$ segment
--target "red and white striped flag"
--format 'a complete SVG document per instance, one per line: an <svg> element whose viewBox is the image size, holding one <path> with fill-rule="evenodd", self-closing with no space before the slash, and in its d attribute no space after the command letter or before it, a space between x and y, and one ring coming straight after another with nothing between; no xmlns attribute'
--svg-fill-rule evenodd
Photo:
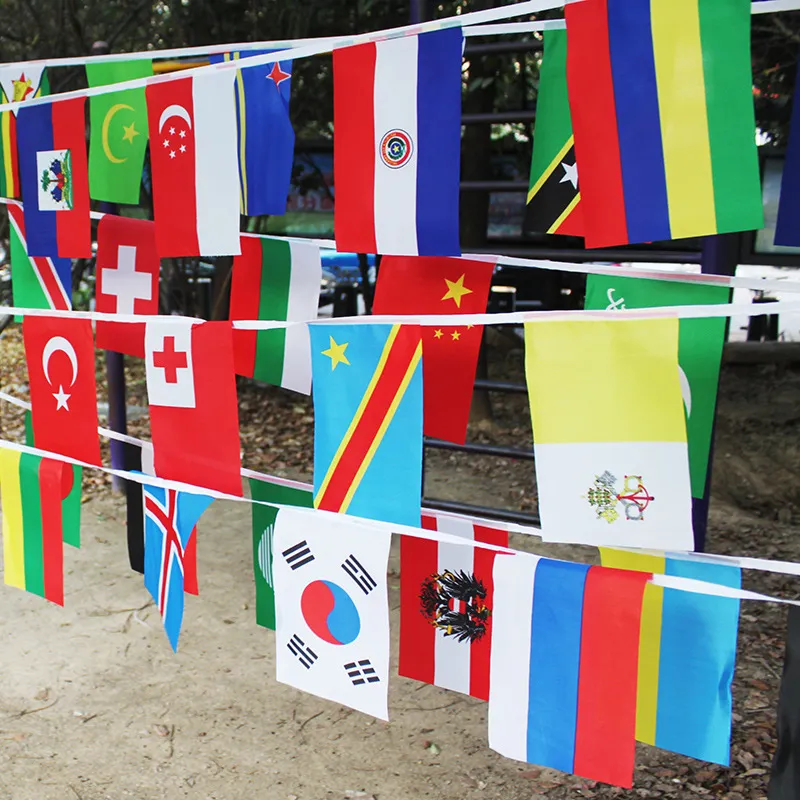
<svg viewBox="0 0 800 800"><path fill-rule="evenodd" d="M401 607L399 675L488 700L493 600L493 565L496 552L473 545L482 543L508 547L508 531L474 523L467 519L447 514L422 516L422 527L464 538L464 544L438 542L409 536L401 536Z"/></svg>

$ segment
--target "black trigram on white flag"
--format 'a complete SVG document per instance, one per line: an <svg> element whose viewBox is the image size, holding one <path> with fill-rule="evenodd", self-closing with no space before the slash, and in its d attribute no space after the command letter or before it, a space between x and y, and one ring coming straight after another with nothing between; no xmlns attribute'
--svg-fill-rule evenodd
<svg viewBox="0 0 800 800"><path fill-rule="evenodd" d="M353 685L356 686L363 685L367 683L375 683L380 681L375 669L373 668L369 659L365 659L354 662L345 663L344 668Z"/></svg>
<svg viewBox="0 0 800 800"><path fill-rule="evenodd" d="M373 578L359 562L357 558L351 554L345 560L342 564L342 568L363 592L366 596L378 585Z"/></svg>
<svg viewBox="0 0 800 800"><path fill-rule="evenodd" d="M305 539L292 546L282 551L283 555L291 569L295 570L313 561L314 557Z"/></svg>
<svg viewBox="0 0 800 800"><path fill-rule="evenodd" d="M301 638L295 634L291 638L287 644L287 647L292 654L296 656L299 661L306 669L310 669L317 660L318 656L311 648L307 646Z"/></svg>

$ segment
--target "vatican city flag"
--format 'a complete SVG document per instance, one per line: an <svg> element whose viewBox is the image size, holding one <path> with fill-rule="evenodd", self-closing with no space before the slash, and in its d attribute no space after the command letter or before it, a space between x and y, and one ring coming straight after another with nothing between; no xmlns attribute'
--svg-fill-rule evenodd
<svg viewBox="0 0 800 800"><path fill-rule="evenodd" d="M139 201L140 186L144 157L148 139L148 121L144 87L96 96L90 99L90 113L91 133L89 149L89 173L90 193L91 199L109 202L137 205ZM86 64L87 79L90 87L115 83L153 75L152 61L147 60Z"/></svg>
<svg viewBox="0 0 800 800"><path fill-rule="evenodd" d="M543 539L552 541L662 549L693 549L688 451L678 365L678 319L531 322L525 324L526 372L532 417L536 471Z"/></svg>

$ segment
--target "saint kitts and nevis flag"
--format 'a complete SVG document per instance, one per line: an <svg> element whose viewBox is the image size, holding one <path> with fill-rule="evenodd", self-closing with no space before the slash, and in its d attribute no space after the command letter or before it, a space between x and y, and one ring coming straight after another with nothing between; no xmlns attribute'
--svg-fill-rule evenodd
<svg viewBox="0 0 800 800"><path fill-rule="evenodd" d="M316 318L322 274L319 247L313 244L243 235L241 239L241 255L234 257L231 285L230 320L302 321ZM311 394L311 356L307 325L295 325L282 328L254 331L234 330L234 360L237 374L306 394Z"/></svg>
<svg viewBox="0 0 800 800"><path fill-rule="evenodd" d="M114 203L138 205L144 156L148 141L148 122L145 89L141 87L90 97L89 190L92 199ZM153 76L152 60L134 60L91 64L85 65L89 88Z"/></svg>
<svg viewBox="0 0 800 800"><path fill-rule="evenodd" d="M566 69L567 59L567 30L546 30L544 34L543 60L540 69L540 81L537 99L530 181L524 225L526 232L583 236L578 173L568 94Z"/></svg>
<svg viewBox="0 0 800 800"><path fill-rule="evenodd" d="M472 314L486 311L494 265L494 261L477 261L455 258L386 256L382 260L377 283L373 308L374 314ZM478 359L484 326L422 326L423 356L424 435L463 444L466 437Z"/></svg>
<svg viewBox="0 0 800 800"><path fill-rule="evenodd" d="M480 542L508 547L508 531L452 515L424 513L422 517L422 528L458 537L457 541L437 541L404 535L400 539L400 638L399 675L462 693L484 700L489 700L490 659L494 605L494 586L492 573L496 552L480 547Z"/></svg>
<svg viewBox="0 0 800 800"><path fill-rule="evenodd" d="M463 35L460 26L440 31L335 49L333 55L334 77L334 173L336 189L335 234L337 249L344 252L452 256L460 255L459 232L459 187L461 120L461 74Z"/></svg>
<svg viewBox="0 0 800 800"><path fill-rule="evenodd" d="M686 422L692 497L704 498L712 437L720 367L725 334L726 320L722 318L679 319L678 365ZM723 304L728 302L730 290L726 287L603 275L591 275L587 277L585 308L607 310L689 305Z"/></svg>
<svg viewBox="0 0 800 800"><path fill-rule="evenodd" d="M513 555L498 555L494 563L494 605L488 721L490 747L504 756L630 789L634 770L637 695L643 598L649 574L557 561L520 553Z"/></svg>
<svg viewBox="0 0 800 800"><path fill-rule="evenodd" d="M735 598L720 597L661 587L647 583L643 600L636 703L636 740L705 761L729 765L732 716L731 686L735 669L740 601ZM678 576L741 589L741 568L686 556L673 557L668 554L651 554L600 548L602 565L614 568Z"/></svg>
<svg viewBox="0 0 800 800"><path fill-rule="evenodd" d="M62 606L64 598L63 569L63 541L79 546L81 497L80 468L55 460L7 449L0 449L0 497L2 501L3 519L4 579L5 583L45 598Z"/></svg>
<svg viewBox="0 0 800 800"><path fill-rule="evenodd" d="M255 502L251 504L252 512L252 535L254 571L256 594L256 621L258 625L274 630L276 625L275 610L275 594L273 572L273 547L275 523L279 508L264 504L270 502L282 505L288 505L309 508L313 508L313 491L303 484L281 479L269 481L249 477L250 496Z"/></svg>
<svg viewBox="0 0 800 800"><path fill-rule="evenodd" d="M314 508L402 524L419 526L422 482L422 429L423 425L422 346L420 327L415 325L348 325L315 323L310 325L314 390Z"/></svg>
<svg viewBox="0 0 800 800"><path fill-rule="evenodd" d="M650 0L644 3L627 0L588 0L565 7L569 42L566 68L579 174L586 246L597 247L682 238L763 228L763 214L755 126L750 49L750 0Z"/></svg>
<svg viewBox="0 0 800 800"><path fill-rule="evenodd" d="M240 210L244 216L285 215L293 165L295 136L289 115L292 69L292 60L287 60L237 70L235 84L238 142ZM210 63L242 59L246 68L246 58L274 52L267 50L210 55Z"/></svg>
<svg viewBox="0 0 800 800"><path fill-rule="evenodd" d="M3 103L12 102L21 102L32 98L49 94L49 85L46 68L29 62L23 66L19 65L8 65L0 68L0 97ZM17 139L17 123L15 111L2 111L0 115L0 196L19 199L21 195L19 173Z"/></svg>

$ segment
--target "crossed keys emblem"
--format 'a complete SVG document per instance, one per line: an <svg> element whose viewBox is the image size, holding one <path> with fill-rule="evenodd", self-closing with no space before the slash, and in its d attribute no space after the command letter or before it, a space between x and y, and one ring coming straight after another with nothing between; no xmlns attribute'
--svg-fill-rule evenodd
<svg viewBox="0 0 800 800"><path fill-rule="evenodd" d="M616 485L618 479L607 470L602 475L596 476L593 484L584 497L595 510L598 519L604 519L610 524L616 522L621 516L619 506L627 521L642 521L644 517L644 512L655 499L648 491L642 481L642 476L630 475L624 476L622 490L618 491Z"/></svg>

